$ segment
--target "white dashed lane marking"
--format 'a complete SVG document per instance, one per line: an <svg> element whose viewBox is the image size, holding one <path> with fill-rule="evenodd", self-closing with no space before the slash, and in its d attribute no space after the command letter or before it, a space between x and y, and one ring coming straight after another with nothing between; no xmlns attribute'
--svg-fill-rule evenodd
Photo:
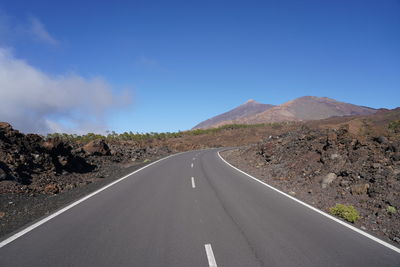
<svg viewBox="0 0 400 267"><path fill-rule="evenodd" d="M217 267L216 261L214 255L211 245L212 244L205 244L205 248L208 260L209 266L212 267Z"/></svg>

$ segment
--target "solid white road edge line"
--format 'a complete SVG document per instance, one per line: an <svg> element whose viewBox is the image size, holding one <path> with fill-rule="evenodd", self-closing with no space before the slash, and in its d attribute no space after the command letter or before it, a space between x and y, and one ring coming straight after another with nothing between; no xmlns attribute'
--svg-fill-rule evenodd
<svg viewBox="0 0 400 267"><path fill-rule="evenodd" d="M217 152L217 153L221 160L234 169L238 171L252 179L262 184L295 201L303 205L324 216L360 234L394 251L398 253L400 253L400 249L384 241L365 232L353 226L348 224L343 221L328 214L304 202L303 202L298 199L291 196L260 180L241 170L234 166L228 162L220 155L220 151Z"/></svg>
<svg viewBox="0 0 400 267"><path fill-rule="evenodd" d="M216 261L214 255L211 245L212 244L205 244L205 248L208 260L209 266L212 267L217 267Z"/></svg>
<svg viewBox="0 0 400 267"><path fill-rule="evenodd" d="M50 215L35 223L22 230L6 239L1 242L0 243L0 248L1 248L29 232L41 225L61 214L82 202L88 199L106 189L121 181L138 172L157 163L161 161L180 154L182 153L177 153L160 159L145 166L121 178L101 188L78 200L63 208Z"/></svg>
<svg viewBox="0 0 400 267"><path fill-rule="evenodd" d="M191 177L192 188L195 188L195 184L194 177Z"/></svg>

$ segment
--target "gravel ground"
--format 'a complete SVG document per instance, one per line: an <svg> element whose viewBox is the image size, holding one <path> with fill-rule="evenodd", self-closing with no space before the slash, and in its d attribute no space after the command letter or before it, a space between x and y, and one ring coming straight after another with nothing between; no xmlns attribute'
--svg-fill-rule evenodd
<svg viewBox="0 0 400 267"><path fill-rule="evenodd" d="M255 151L259 147L253 144L252 146L229 150L222 152L221 156L230 163L236 167L253 176L288 194L293 196L319 209L329 213L329 208L336 204L345 201L345 204L350 204L355 206L360 213L361 219L353 225L381 239L400 248L400 240L398 237L399 214L389 215L383 207L378 212L373 208L366 204L368 196L348 196L344 199L337 194L337 188L333 187L322 190L320 183L310 183L306 186L290 180L284 177L271 174L271 169L266 167L262 159L256 155ZM277 164L272 169L278 173L282 173L277 169L285 168L285 166Z"/></svg>

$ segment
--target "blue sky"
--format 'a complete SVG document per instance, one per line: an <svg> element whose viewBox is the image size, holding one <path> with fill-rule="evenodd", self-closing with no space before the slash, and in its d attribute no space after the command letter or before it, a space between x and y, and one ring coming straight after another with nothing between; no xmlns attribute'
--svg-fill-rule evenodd
<svg viewBox="0 0 400 267"><path fill-rule="evenodd" d="M28 124L26 117L37 123L25 131L65 130L100 131L106 129L121 131L173 131L189 129L202 120L226 111L251 98L264 103L279 104L304 95L326 96L342 101L367 106L393 108L400 105L400 0L346 0L324 1L317 0L235 1L106 1L4 1L0 2L0 46L4 51L3 72L12 68L19 78L19 68L34 73L35 79L21 82L21 88L28 88L32 83L37 84L30 92L41 91L37 105L30 103L31 96L24 93L25 100L9 93L19 91L8 83L0 89L10 108L0 110L0 116L21 127ZM13 103L10 99L15 99L15 106L27 106L15 116L8 115ZM56 95L63 90L71 92L54 99L48 95ZM43 84L56 87L40 91ZM64 102L56 106L52 101ZM96 85L102 88L98 94Z"/></svg>

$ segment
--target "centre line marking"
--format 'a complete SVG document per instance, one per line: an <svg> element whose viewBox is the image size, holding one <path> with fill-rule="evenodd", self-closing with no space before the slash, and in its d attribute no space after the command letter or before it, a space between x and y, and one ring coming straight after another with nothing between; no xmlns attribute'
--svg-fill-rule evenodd
<svg viewBox="0 0 400 267"><path fill-rule="evenodd" d="M193 168L194 164L192 162L191 164L191 168Z"/></svg>
<svg viewBox="0 0 400 267"><path fill-rule="evenodd" d="M195 184L194 177L191 177L192 187L193 188L195 188Z"/></svg>
<svg viewBox="0 0 400 267"><path fill-rule="evenodd" d="M216 261L214 255L211 245L212 244L205 244L205 248L208 260L209 266L212 267L217 267Z"/></svg>

